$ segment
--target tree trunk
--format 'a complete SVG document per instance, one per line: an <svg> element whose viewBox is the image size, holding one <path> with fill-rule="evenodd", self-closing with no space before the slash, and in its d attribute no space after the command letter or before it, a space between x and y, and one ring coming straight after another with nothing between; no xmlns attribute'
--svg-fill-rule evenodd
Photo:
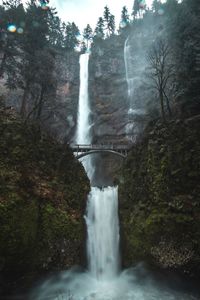
<svg viewBox="0 0 200 300"><path fill-rule="evenodd" d="M161 107L161 111L162 117L164 122L166 122L166 118L165 114L164 103L163 91L161 90L160 89L159 94Z"/></svg>
<svg viewBox="0 0 200 300"><path fill-rule="evenodd" d="M24 92L21 105L20 113L22 117L25 117L27 110L27 98L29 91L29 87L30 89L29 84L30 86L29 80L26 84L24 91Z"/></svg>
<svg viewBox="0 0 200 300"><path fill-rule="evenodd" d="M38 120L40 120L43 106L43 102L45 101L43 101L45 90L44 86L43 88L42 86L40 96L38 104L37 119Z"/></svg>
<svg viewBox="0 0 200 300"><path fill-rule="evenodd" d="M5 63L7 58L6 52L4 52L0 67L0 78L3 76Z"/></svg>
<svg viewBox="0 0 200 300"><path fill-rule="evenodd" d="M170 106L169 99L164 91L164 95L166 99L167 109L170 117L172 117L172 111Z"/></svg>

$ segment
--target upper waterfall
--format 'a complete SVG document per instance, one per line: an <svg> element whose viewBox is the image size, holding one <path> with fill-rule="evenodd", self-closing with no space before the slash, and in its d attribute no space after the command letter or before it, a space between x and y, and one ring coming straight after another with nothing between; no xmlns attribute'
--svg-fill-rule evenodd
<svg viewBox="0 0 200 300"><path fill-rule="evenodd" d="M91 125L90 124L90 115L91 113L89 100L88 85L88 71L89 57L89 53L85 53L85 54L80 55L80 82L79 97L78 114L77 121L76 142L78 144L91 144L92 138L90 130ZM83 164L88 176L90 180L91 181L93 177L94 170L93 169L92 163L92 159L89 155L89 157L83 158L82 161Z"/></svg>
<svg viewBox="0 0 200 300"><path fill-rule="evenodd" d="M80 84L79 97L78 116L78 120L76 136L76 143L79 144L91 144L90 126L89 122L90 112L89 100L88 91L88 69L89 57L89 53L85 53L85 54L80 55Z"/></svg>

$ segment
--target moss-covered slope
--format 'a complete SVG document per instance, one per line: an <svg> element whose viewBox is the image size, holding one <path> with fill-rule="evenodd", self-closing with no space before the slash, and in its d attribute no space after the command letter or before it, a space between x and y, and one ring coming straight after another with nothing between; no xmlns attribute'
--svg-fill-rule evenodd
<svg viewBox="0 0 200 300"><path fill-rule="evenodd" d="M172 121L165 126L159 122L149 127L142 141L133 148L124 164L123 169L120 187L120 193L121 215L123 227L123 231L126 243L124 259L127 265L139 260L148 260L167 268L175 268L185 272L200 272L200 130L200 116L195 117L184 121Z"/></svg>
<svg viewBox="0 0 200 300"><path fill-rule="evenodd" d="M37 126L33 125L25 125L11 110L1 110L0 113L0 271L4 274L14 273L25 274L34 271L57 269L62 269L70 266L76 263L80 263L83 240L83 226L82 215L87 195L89 191L89 182L82 166L74 157L72 153L68 147L60 145L51 138L41 133Z"/></svg>

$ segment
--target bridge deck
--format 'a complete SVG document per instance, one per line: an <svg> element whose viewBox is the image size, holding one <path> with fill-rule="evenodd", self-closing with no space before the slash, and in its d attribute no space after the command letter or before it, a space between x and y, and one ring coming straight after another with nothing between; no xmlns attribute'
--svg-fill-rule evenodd
<svg viewBox="0 0 200 300"><path fill-rule="evenodd" d="M78 159L90 154L101 152L108 152L113 154L118 155L124 158L126 157L129 149L130 149L130 145L120 144L122 145L110 144L92 144L88 145L84 144L71 144L70 146L74 154L75 152Z"/></svg>
<svg viewBox="0 0 200 300"><path fill-rule="evenodd" d="M124 150L128 150L130 149L130 145L126 145L122 144L123 145L109 144L89 144L91 145L85 144L72 144L71 143L70 148L76 152L77 152L77 150L83 151L98 150L117 150L115 151Z"/></svg>

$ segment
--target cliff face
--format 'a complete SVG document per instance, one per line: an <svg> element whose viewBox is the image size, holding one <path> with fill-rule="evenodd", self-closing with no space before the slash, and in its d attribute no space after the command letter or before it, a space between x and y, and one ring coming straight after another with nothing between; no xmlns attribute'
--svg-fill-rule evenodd
<svg viewBox="0 0 200 300"><path fill-rule="evenodd" d="M84 236L84 229L83 212L85 209L86 198L90 188L89 181L81 164L76 160L68 147L64 147L48 136L41 133L39 128L34 125L27 125L22 122L12 110L0 110L0 222L1 226L0 239L0 277L4 279L2 283L2 288L7 286L7 280L19 278L36 272L41 272L47 270L61 270L83 262Z"/></svg>
<svg viewBox="0 0 200 300"><path fill-rule="evenodd" d="M92 110L92 114L93 133L94 141L112 142L123 140L125 136L125 132L127 113L127 86L125 73L124 52L124 39L122 38L114 36L107 40L96 42L92 49L89 65L89 92Z"/></svg>
<svg viewBox="0 0 200 300"><path fill-rule="evenodd" d="M172 121L165 125L159 122L159 121L149 126L141 142L135 145L124 164L119 191L120 195L120 210L125 241L124 256L124 261L127 266L139 260L147 260L157 264L162 267L167 268L177 269L182 272L192 274L200 272L199 266L200 260L200 236L199 232L200 220L200 203L199 199L200 189L200 156L200 135L199 131L200 117L197 116L189 119Z"/></svg>
<svg viewBox="0 0 200 300"><path fill-rule="evenodd" d="M76 126L77 110L79 95L79 53L73 52L68 52L64 53L57 53L55 60L55 68L53 76L55 78L56 92L52 94L51 91L51 86L44 97L44 101L41 119L41 125L47 130L55 135L60 140L71 139L74 134ZM5 100L5 105L14 107L16 110L20 110L23 94L23 90L19 89L11 90L7 89L5 85L6 79L6 73L3 78L0 79L0 98ZM34 108L34 102L40 93L41 86L33 84L31 87L28 97L27 116ZM31 119L35 114L31 114Z"/></svg>
<svg viewBox="0 0 200 300"><path fill-rule="evenodd" d="M66 53L63 57L63 55L58 56L56 64L55 76L57 80L57 85L56 96L55 100L54 111L47 123L47 127L57 135L61 140L70 139L74 136L75 131L76 127L77 115L77 111L79 95L79 53L71 52L73 53Z"/></svg>

